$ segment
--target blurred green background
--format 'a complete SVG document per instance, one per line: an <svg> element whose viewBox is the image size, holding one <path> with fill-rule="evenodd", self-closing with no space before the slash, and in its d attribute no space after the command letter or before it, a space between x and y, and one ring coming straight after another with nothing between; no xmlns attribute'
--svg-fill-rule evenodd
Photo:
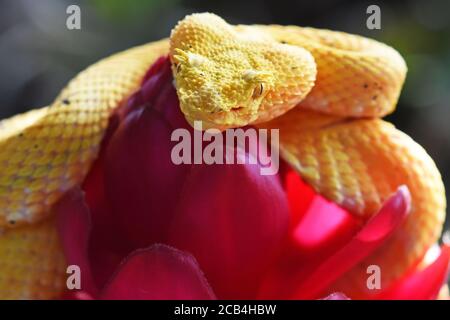
<svg viewBox="0 0 450 320"><path fill-rule="evenodd" d="M261 1L243 0L235 2L228 0L129 0L125 1L111 0L76 1L58 0L0 0L0 118L50 103L64 85L78 72L97 60L119 50L168 36L175 23L189 13L207 11L216 13L232 23L292 24L340 30L372 37L395 47L406 59L409 69L407 80L397 110L388 119L423 145L435 160L442 173L448 191L450 187L450 67L450 1L442 0L379 1L375 2L328 0L302 1L272 0ZM366 9L372 3L381 7L382 30L367 30L366 25ZM66 25L66 7L72 3L81 7L81 30L67 30Z"/></svg>

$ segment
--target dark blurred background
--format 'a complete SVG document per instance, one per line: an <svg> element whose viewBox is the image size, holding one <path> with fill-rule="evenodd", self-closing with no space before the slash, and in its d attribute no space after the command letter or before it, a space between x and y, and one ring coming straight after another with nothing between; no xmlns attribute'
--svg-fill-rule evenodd
<svg viewBox="0 0 450 320"><path fill-rule="evenodd" d="M119 50L168 36L175 23L189 13L207 11L216 13L232 23L290 24L334 29L368 36L384 42L396 48L406 59L409 69L407 79L397 110L388 119L423 145L435 160L443 176L449 197L450 181L450 67L450 1L442 0L379 1L375 2L328 0L305 1L269 0L264 1L244 0L235 2L228 0L99 0L83 1L51 0L0 0L0 118L49 104L65 84L78 72L97 60ZM81 7L81 30L67 30L66 25L66 9L72 3ZM366 9L371 4L377 4L381 9L381 30L368 30L366 26Z"/></svg>

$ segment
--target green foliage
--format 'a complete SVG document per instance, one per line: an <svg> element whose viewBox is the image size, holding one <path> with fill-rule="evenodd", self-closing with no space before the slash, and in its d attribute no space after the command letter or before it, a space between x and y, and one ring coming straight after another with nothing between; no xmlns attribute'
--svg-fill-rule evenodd
<svg viewBox="0 0 450 320"><path fill-rule="evenodd" d="M177 4L178 0L108 0L93 0L92 3L95 8L97 12L101 14L107 18L113 20L125 20L127 21L137 19L142 17L149 13L149 12L158 10L164 7L171 7Z"/></svg>

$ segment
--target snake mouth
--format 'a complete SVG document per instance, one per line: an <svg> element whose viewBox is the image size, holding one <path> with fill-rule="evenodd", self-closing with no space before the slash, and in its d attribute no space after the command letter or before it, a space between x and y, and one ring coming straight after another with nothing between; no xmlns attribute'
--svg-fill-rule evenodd
<svg viewBox="0 0 450 320"><path fill-rule="evenodd" d="M194 122L201 121L203 130L210 129L217 129L221 131L231 128L243 127L251 123L257 119L257 110L255 110L239 104L239 105L225 109L205 110L197 110L192 109L187 112L182 110L189 124L193 127Z"/></svg>
<svg viewBox="0 0 450 320"><path fill-rule="evenodd" d="M240 112L245 108L242 106L238 106L236 107L231 109L230 112Z"/></svg>

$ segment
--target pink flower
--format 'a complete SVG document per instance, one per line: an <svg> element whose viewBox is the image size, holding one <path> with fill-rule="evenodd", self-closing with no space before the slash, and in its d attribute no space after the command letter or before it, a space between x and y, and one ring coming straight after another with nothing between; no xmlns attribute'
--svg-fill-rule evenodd
<svg viewBox="0 0 450 320"><path fill-rule="evenodd" d="M192 131L181 113L167 58L161 58L151 68L145 77L142 86L113 117L99 157L82 186L71 191L55 206L58 217L60 234L68 263L80 266L82 274L82 291L68 292L67 297L82 299L291 299L348 299L352 292L329 294L333 283L387 240L407 215L410 201L408 189L401 187L385 204L378 214L362 227L349 213L318 195L284 162L279 175L265 176L260 174L261 164L209 165L175 165L171 160L171 151L175 143L170 140L173 129L182 128ZM395 299L427 299L436 297L446 278L450 249L444 244L438 258L424 269L412 270L395 284L380 291L376 298ZM235 151L238 157L248 158L252 155Z"/></svg>

